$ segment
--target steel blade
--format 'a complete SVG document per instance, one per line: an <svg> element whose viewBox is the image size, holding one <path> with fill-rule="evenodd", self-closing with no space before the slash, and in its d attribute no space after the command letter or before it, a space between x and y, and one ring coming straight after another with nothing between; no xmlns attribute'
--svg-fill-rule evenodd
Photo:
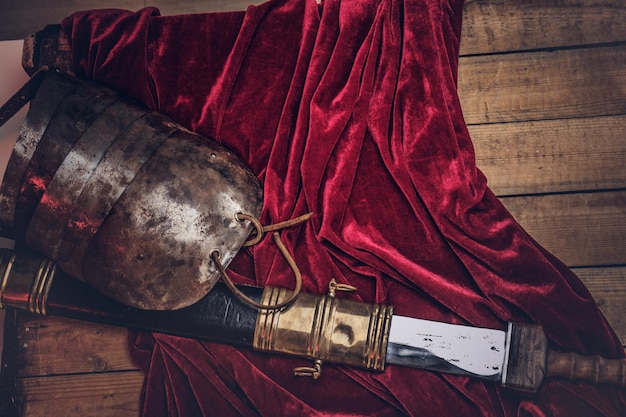
<svg viewBox="0 0 626 417"><path fill-rule="evenodd" d="M469 375L485 379L499 381L505 364L507 347L507 335L505 331L444 323L401 316L394 316L391 323L386 359L387 364L392 364L462 375Z"/></svg>

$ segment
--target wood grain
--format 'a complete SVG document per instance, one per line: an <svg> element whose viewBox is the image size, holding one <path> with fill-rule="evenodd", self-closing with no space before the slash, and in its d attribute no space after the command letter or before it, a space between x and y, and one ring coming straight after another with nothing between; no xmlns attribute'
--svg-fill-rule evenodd
<svg viewBox="0 0 626 417"><path fill-rule="evenodd" d="M509 54L478 56L461 58L459 65L459 94L467 124L493 123L626 114L626 45L616 46Z"/></svg>
<svg viewBox="0 0 626 417"><path fill-rule="evenodd" d="M477 164L488 178L490 188L498 195L503 196L521 194L530 194L622 188L626 188L626 142L623 138L626 116L609 116L603 117L582 118L499 124L486 124L469 126L476 152Z"/></svg>
<svg viewBox="0 0 626 417"><path fill-rule="evenodd" d="M17 380L17 393L16 400L21 406L21 415L31 417L73 416L88 417L137 417L139 410L139 400L142 386L143 376L139 371L122 372L65 376L51 376L35 378L21 379Z"/></svg>
<svg viewBox="0 0 626 417"><path fill-rule="evenodd" d="M27 377L45 375L80 373L113 372L123 370L137 370L128 353L127 329L55 317L33 316L25 313L18 316L18 336L16 353L18 365L17 377Z"/></svg>
<svg viewBox="0 0 626 417"><path fill-rule="evenodd" d="M521 0L515 1L493 0L466 0L465 4L461 48L461 54L479 54L560 47L566 46L600 44L626 40L626 9L622 0Z"/></svg>
<svg viewBox="0 0 626 417"><path fill-rule="evenodd" d="M502 202L529 234L547 249L571 267L580 266L626 265L626 191L616 191L614 192L603 192L502 198Z"/></svg>

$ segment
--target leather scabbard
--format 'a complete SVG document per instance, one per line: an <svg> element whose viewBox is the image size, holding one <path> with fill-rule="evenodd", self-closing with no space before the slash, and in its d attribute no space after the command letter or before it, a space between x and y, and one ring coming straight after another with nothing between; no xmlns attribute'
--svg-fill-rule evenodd
<svg viewBox="0 0 626 417"><path fill-rule="evenodd" d="M372 304L336 298L335 291L346 291L346 287L331 280L328 295L299 294L296 300L287 307L271 308L292 296L290 290L268 287L264 288L239 286L244 295L268 308L258 309L241 300L225 285L218 283L204 298L188 307L174 310L144 310L122 304L103 295L88 284L72 278L56 267L53 261L38 255L4 249L0 249L0 307L29 311L36 314L53 315L222 343L272 353L278 353L312 359L314 367L295 368L296 375L318 377L325 362L354 366L377 371L384 371L389 330L393 311L391 306Z"/></svg>
<svg viewBox="0 0 626 417"><path fill-rule="evenodd" d="M175 310L144 310L126 306L103 295L87 284L69 276L59 269L50 261L39 256L2 249L0 253L0 307L29 311L33 313L58 316L142 330L151 331L217 342L244 347L252 347L258 310L239 300L220 282L200 301L188 307ZM256 287L239 286L241 290L253 300L260 301L263 289Z"/></svg>

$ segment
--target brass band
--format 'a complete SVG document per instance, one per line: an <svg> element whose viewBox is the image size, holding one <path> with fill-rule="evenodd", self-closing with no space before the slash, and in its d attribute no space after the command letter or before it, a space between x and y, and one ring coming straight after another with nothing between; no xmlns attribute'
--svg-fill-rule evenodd
<svg viewBox="0 0 626 417"><path fill-rule="evenodd" d="M370 304L340 299L330 296L319 296L308 294L300 294L293 304L282 310L259 310L254 339L254 348L263 351L282 353L312 358L319 367L323 361L380 371L384 370L388 337L393 307L377 304ZM290 296L290 290L267 287L263 292L262 303L271 305L279 303ZM319 370L310 375L315 377L319 374Z"/></svg>
<svg viewBox="0 0 626 417"><path fill-rule="evenodd" d="M25 310L35 314L45 315L48 294L57 267L54 262L41 257L31 256L22 253L18 254L11 250L5 249L0 249L0 275L3 279L0 283L0 308L5 308Z"/></svg>

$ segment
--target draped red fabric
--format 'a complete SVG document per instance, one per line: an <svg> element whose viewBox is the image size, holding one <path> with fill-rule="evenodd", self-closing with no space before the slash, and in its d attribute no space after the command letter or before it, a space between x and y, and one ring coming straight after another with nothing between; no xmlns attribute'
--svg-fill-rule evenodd
<svg viewBox="0 0 626 417"><path fill-rule="evenodd" d="M103 10L77 13L64 20L80 76L101 81L132 96L196 132L216 138L243 158L262 181L265 194L261 222L268 224L311 212L316 213L308 223L283 231L283 239L303 272L305 292L325 293L331 277L359 288L351 298L394 305L396 314L503 329L509 320L542 324L554 348L620 358L624 350L579 279L527 235L488 188L485 178L475 165L474 154L457 95L456 82L462 7L462 0L327 0L320 6L313 0L279 0L248 8L245 12L194 14L162 17L154 7L139 11ZM267 355L228 346L156 334L139 334L131 336L131 350L146 374L142 416L528 416L626 416L626 393L612 388L556 380L545 382L537 396L523 399L488 382L390 365L382 374L326 364L319 380L293 377L292 368L307 364L301 359ZM248 284L293 287L292 273L270 238L241 252L229 268L235 281Z"/></svg>

